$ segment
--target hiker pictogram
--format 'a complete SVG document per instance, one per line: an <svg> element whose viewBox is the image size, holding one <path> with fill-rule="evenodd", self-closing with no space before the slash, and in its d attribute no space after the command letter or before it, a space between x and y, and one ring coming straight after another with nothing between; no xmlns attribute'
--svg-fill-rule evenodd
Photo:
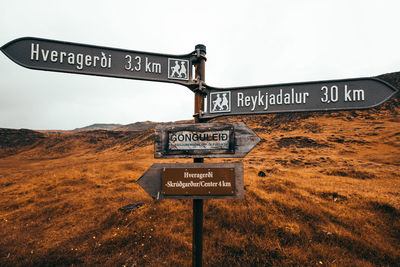
<svg viewBox="0 0 400 267"><path fill-rule="evenodd" d="M230 112L230 100L231 96L230 91L226 91L228 92L218 93L214 93L210 94L211 99L210 100L210 111L211 113L222 112Z"/></svg>
<svg viewBox="0 0 400 267"><path fill-rule="evenodd" d="M175 59L169 58L168 61L168 77L169 79L188 80L189 78L188 69L189 65L189 61L187 60Z"/></svg>

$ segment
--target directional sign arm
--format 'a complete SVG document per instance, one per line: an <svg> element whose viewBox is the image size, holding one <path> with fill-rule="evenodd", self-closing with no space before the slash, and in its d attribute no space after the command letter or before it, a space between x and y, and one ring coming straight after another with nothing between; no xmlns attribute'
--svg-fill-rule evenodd
<svg viewBox="0 0 400 267"><path fill-rule="evenodd" d="M27 68L41 70L81 74L154 81L175 83L187 86L191 88L196 84L193 79L192 67L192 63L196 58L196 53L194 52L184 55L174 55L154 53L120 49L53 40L30 37L24 37L12 41L1 47L1 51L14 62Z"/></svg>
<svg viewBox="0 0 400 267"><path fill-rule="evenodd" d="M246 156L257 144L261 140L244 122L237 122L235 123L213 123L191 124L170 124L157 126L155 130L154 155L155 158L241 158Z"/></svg>
<svg viewBox="0 0 400 267"><path fill-rule="evenodd" d="M268 85L245 87L223 88L217 88L206 85L208 110L204 110L201 114L202 118L206 119L220 116L262 114L286 112L321 111L339 110L362 109L375 107L380 105L392 97L398 90L389 84L377 78L358 78L354 79L309 82L288 84Z"/></svg>
<svg viewBox="0 0 400 267"><path fill-rule="evenodd" d="M239 162L232 163L155 163L137 180L138 184L154 199L237 199L244 198L244 178L243 163ZM201 194L189 194L175 195L177 194L170 195L162 191L162 180L163 170L168 169L178 169L176 168L191 170L197 170L201 169L206 173L212 169L227 169L229 168L234 170L233 174L234 185L230 185L234 189L234 193L229 195ZM215 188L220 188L225 186L223 181L219 180L218 177L206 177L200 178L180 177L176 178L184 180L180 182L188 183L186 189L191 192L198 192L198 188L208 189L215 192Z"/></svg>

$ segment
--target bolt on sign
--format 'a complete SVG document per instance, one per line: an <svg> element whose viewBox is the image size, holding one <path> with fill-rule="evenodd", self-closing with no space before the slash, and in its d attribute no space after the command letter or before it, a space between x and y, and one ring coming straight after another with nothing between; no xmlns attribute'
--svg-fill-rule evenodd
<svg viewBox="0 0 400 267"><path fill-rule="evenodd" d="M242 122L234 123L212 123L190 124L170 124L157 126L155 130L154 155L155 158L170 158L215 157L243 157L253 149L261 139L249 128Z"/></svg>
<svg viewBox="0 0 400 267"><path fill-rule="evenodd" d="M192 69L192 62L195 57L195 52L184 55L172 55L111 48L98 46L36 38L28 37L24 37L12 41L4 45L1 49L3 53L16 63L22 66L33 69L103 76L133 79L156 81L176 83L188 86L194 84Z"/></svg>
<svg viewBox="0 0 400 267"><path fill-rule="evenodd" d="M207 109L201 113L201 118L211 118L226 115L240 115L263 114L283 112L322 111L360 109L371 108L380 105L392 97L398 90L382 80L375 78L358 78L356 79L311 82L287 84L228 88L217 88L206 86L207 98Z"/></svg>
<svg viewBox="0 0 400 267"><path fill-rule="evenodd" d="M243 163L239 162L233 163L158 163L154 164L139 178L137 182L149 195L156 199L239 199L244 197L244 186Z"/></svg>

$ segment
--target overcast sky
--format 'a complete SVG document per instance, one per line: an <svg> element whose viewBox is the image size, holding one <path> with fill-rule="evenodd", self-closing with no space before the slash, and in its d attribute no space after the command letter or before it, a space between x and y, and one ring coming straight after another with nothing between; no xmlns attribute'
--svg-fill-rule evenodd
<svg viewBox="0 0 400 267"><path fill-rule="evenodd" d="M28 36L126 49L179 55L192 52L196 44L203 44L207 46L206 83L217 87L230 87L376 76L383 73L400 71L400 1L370 0L335 0L225 1L176 1L172 0L164 1L80 1L75 0L61 1L16 1L4 0L0 12L0 46L16 38ZM170 121L192 119L194 100L193 93L184 86L164 83L32 70L19 66L0 52L0 128L61 129L72 129L96 123L116 123L125 124L141 121Z"/></svg>

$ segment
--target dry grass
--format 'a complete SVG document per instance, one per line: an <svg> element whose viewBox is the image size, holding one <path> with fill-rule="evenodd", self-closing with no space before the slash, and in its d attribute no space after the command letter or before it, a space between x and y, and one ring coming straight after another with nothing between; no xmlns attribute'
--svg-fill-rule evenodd
<svg viewBox="0 0 400 267"><path fill-rule="evenodd" d="M245 200L208 200L204 206L204 266L263 266L302 265L355 266L398 266L400 261L400 122L397 109L382 109L351 113L341 112L322 114L277 115L241 118L264 140L243 160L245 167ZM0 266L191 266L192 202L187 200L153 200L136 184L136 180L155 162L190 162L190 160L154 160L151 131L137 133L96 131L85 133L45 134L34 143L12 150L2 149L0 162ZM129 214L118 211L124 205L143 201L143 206ZM206 162L232 161L228 159L211 159Z"/></svg>

